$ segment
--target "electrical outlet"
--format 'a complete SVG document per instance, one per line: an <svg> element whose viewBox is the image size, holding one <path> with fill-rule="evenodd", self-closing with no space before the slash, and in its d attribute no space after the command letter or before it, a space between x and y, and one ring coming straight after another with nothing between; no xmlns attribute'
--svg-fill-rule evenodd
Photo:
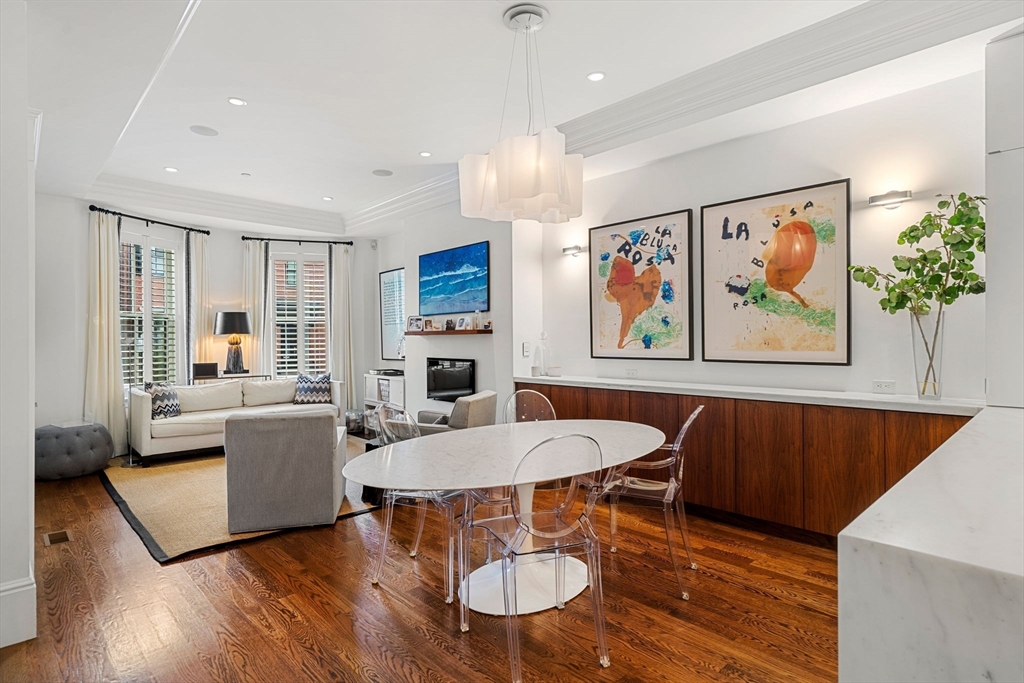
<svg viewBox="0 0 1024 683"><path fill-rule="evenodd" d="M895 394L895 380L873 380L872 385L872 393Z"/></svg>
<svg viewBox="0 0 1024 683"><path fill-rule="evenodd" d="M523 342L522 347L522 353L523 357L530 357L530 342Z"/></svg>
<svg viewBox="0 0 1024 683"><path fill-rule="evenodd" d="M635 369L627 369L625 372L627 378L634 379L638 378L638 371Z"/></svg>

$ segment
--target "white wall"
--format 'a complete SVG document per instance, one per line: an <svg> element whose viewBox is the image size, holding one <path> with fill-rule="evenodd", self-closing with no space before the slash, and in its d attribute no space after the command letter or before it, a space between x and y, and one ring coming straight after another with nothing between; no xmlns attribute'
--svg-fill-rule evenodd
<svg viewBox="0 0 1024 683"><path fill-rule="evenodd" d="M986 51L986 156L987 233L988 261L986 334L987 340L988 404L1024 408L1024 308L1021 304L1021 257L1024 252L1024 110L1024 36L1019 27L989 44Z"/></svg>
<svg viewBox="0 0 1024 683"><path fill-rule="evenodd" d="M34 170L31 164L32 152L28 130L26 22L26 3L20 0L0 1L0 474L0 647L36 637L36 590L34 576L34 396L35 282L33 202L34 190Z"/></svg>
<svg viewBox="0 0 1024 683"><path fill-rule="evenodd" d="M488 389L497 391L499 408L512 390L512 243L511 224L463 218L458 204L450 204L408 220L403 234L380 241L380 270L404 266L406 281L406 315L417 315L419 310L418 293L418 257L422 254L486 240L490 242L491 311L481 314L481 318L493 320L494 333L490 335L407 337L405 366L406 409L414 413L425 409L450 412L452 404L426 399L426 357L472 358L476 360L476 387L478 391ZM379 311L371 318L379 327ZM458 316L436 316L435 320Z"/></svg>
<svg viewBox="0 0 1024 683"><path fill-rule="evenodd" d="M700 358L700 301L699 242L700 206L847 177L852 178L851 262L891 269L891 255L896 253L895 235L933 207L936 192L984 193L984 81L981 72L765 133L722 143L585 183L584 216L564 225L544 225L543 264L543 318L554 360L566 375L625 377L626 369L638 369L640 378L771 387L870 391L872 379L895 379L898 393L909 394L915 389L908 315L891 316L878 308L879 295L851 281L852 366L846 367L590 359L587 258L562 256L561 248L574 244L587 245L588 228L688 208L694 211L694 302L695 358ZM983 296L970 296L951 307L947 320L944 377L946 397L984 398L985 301ZM892 190L912 190L916 198L895 211L866 207L866 197Z"/></svg>

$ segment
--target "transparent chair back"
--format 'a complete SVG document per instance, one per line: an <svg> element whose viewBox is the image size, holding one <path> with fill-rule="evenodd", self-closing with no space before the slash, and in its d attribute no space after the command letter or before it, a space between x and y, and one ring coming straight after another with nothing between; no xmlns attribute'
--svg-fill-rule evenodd
<svg viewBox="0 0 1024 683"><path fill-rule="evenodd" d="M412 415L399 406L385 403L381 405L376 409L375 413L379 428L382 445L386 445L400 442L421 436L417 423Z"/></svg>
<svg viewBox="0 0 1024 683"><path fill-rule="evenodd" d="M503 412L503 422L507 424L526 422L553 420L557 419L554 408L546 396L534 390L520 390L511 395L505 404Z"/></svg>

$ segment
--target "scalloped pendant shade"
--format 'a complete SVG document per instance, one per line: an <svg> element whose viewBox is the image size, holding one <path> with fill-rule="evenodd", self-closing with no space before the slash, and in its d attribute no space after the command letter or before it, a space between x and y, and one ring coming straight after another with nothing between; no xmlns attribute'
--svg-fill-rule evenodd
<svg viewBox="0 0 1024 683"><path fill-rule="evenodd" d="M499 141L487 155L466 155L459 162L461 212L464 217L483 218L493 221L532 220L544 223L562 223L582 215L583 155L565 155L565 136L554 128L544 128L535 135L513 136Z"/></svg>

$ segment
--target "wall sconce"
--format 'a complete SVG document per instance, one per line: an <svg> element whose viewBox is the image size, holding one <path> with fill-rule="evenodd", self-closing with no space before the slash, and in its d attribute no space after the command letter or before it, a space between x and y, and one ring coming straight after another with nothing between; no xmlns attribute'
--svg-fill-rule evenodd
<svg viewBox="0 0 1024 683"><path fill-rule="evenodd" d="M575 257L584 252L584 248L579 245L568 246L562 249L563 255L571 255Z"/></svg>
<svg viewBox="0 0 1024 683"><path fill-rule="evenodd" d="M884 194L869 197L868 202L868 206L882 206L890 210L898 208L902 203L911 199L912 195L912 191L891 191Z"/></svg>

